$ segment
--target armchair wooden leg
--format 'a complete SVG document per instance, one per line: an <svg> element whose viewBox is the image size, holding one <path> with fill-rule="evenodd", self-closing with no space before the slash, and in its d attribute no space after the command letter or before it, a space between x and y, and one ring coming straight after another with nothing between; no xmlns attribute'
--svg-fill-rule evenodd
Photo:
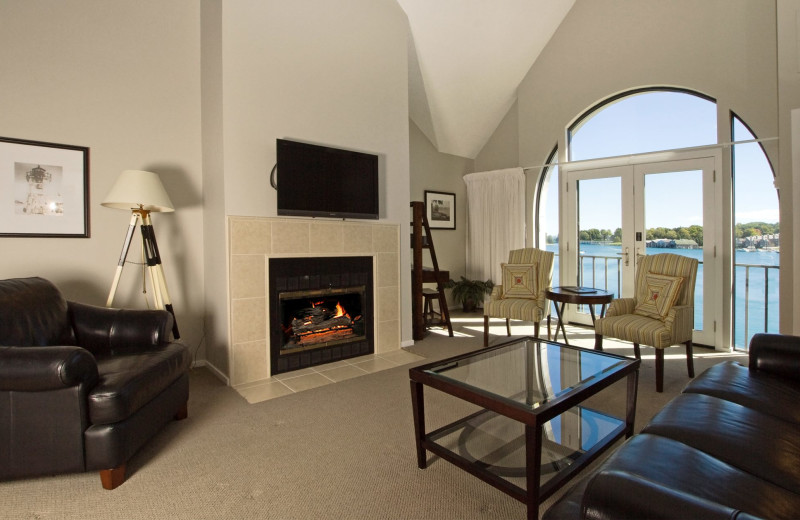
<svg viewBox="0 0 800 520"><path fill-rule="evenodd" d="M103 488L107 490L113 490L125 481L126 464L124 463L115 468L103 470L100 470L100 477Z"/></svg>
<svg viewBox="0 0 800 520"><path fill-rule="evenodd" d="M537 338L539 337L540 328L540 324L537 322L535 323L534 324L534 337Z"/></svg>
<svg viewBox="0 0 800 520"><path fill-rule="evenodd" d="M551 316L552 315L548 314L547 319L547 325L548 337L548 341L551 340Z"/></svg>
<svg viewBox="0 0 800 520"><path fill-rule="evenodd" d="M506 318L506 324L507 332L507 336L511 336L510 322L510 318Z"/></svg>
<svg viewBox="0 0 800 520"><path fill-rule="evenodd" d="M664 366L664 349L657 348L655 349L656 357L656 391L659 393L663 392Z"/></svg>
<svg viewBox="0 0 800 520"><path fill-rule="evenodd" d="M693 362L692 341L690 340L685 343L686 347L687 363L688 373L689 377L694 378L695 375L694 370Z"/></svg>
<svg viewBox="0 0 800 520"><path fill-rule="evenodd" d="M483 346L486 347L488 346L489 330L489 316L485 314L484 319L484 333Z"/></svg>
<svg viewBox="0 0 800 520"><path fill-rule="evenodd" d="M188 403L184 403L180 409L174 414L174 419L177 420L183 420L187 418L188 416Z"/></svg>
<svg viewBox="0 0 800 520"><path fill-rule="evenodd" d="M634 353L636 359L641 359L640 345L637 343L633 343Z"/></svg>
<svg viewBox="0 0 800 520"><path fill-rule="evenodd" d="M595 334L595 344L594 349L598 351L602 351L603 349L602 342L603 344L603 336L599 334Z"/></svg>

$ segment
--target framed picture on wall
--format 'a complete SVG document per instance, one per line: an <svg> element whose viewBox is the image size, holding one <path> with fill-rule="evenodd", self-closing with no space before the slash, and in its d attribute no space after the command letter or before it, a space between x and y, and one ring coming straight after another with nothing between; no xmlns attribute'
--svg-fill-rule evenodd
<svg viewBox="0 0 800 520"><path fill-rule="evenodd" d="M449 193L425 190L424 195L424 199L428 223L431 229L443 229L456 230L456 199L454 193Z"/></svg>
<svg viewBox="0 0 800 520"><path fill-rule="evenodd" d="M85 147L0 137L0 236L25 237L66 237L89 238L89 148Z"/></svg>

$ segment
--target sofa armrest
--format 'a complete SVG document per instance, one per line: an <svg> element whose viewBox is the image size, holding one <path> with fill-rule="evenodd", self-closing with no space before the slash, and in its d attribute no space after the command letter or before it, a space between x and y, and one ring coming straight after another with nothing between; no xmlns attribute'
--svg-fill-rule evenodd
<svg viewBox="0 0 800 520"><path fill-rule="evenodd" d="M597 520L603 519L629 518L663 520L682 520L688 518L702 518L708 520L753 520L757 517L721 504L693 495L666 487L626 472L613 470L603 470L593 476L586 488L581 506L581 518Z"/></svg>
<svg viewBox="0 0 800 520"><path fill-rule="evenodd" d="M794 379L800 379L800 337L787 335L759 333L752 337L749 348L749 369L763 371Z"/></svg>
<svg viewBox="0 0 800 520"><path fill-rule="evenodd" d="M90 387L98 381L98 371L95 358L85 349L73 346L21 347L0 347L0 391L11 391L30 392L54 390L85 384Z"/></svg>
<svg viewBox="0 0 800 520"><path fill-rule="evenodd" d="M172 328L173 316L165 310L143 310L117 309L93 306L74 302L68 302L69 310L78 345L97 355L104 355L119 352L139 351L169 343L169 335Z"/></svg>
<svg viewBox="0 0 800 520"><path fill-rule="evenodd" d="M610 303L605 315L606 317L613 316L618 316L632 313L636 303L634 298L619 298L614 300Z"/></svg>

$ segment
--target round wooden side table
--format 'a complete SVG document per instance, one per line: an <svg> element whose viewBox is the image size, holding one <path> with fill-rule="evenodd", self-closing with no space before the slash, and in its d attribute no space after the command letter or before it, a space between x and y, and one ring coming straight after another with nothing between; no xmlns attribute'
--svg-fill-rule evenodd
<svg viewBox="0 0 800 520"><path fill-rule="evenodd" d="M552 287L545 290L546 297L554 302L558 321L553 341L557 341L559 327L561 329L564 339L565 344L569 345L566 335L563 317L565 305L569 303L589 306L591 316L593 325L594 325L596 318L594 310L594 305L601 305L600 317L604 316L607 304L613 300L614 294L604 290L586 287L566 286Z"/></svg>

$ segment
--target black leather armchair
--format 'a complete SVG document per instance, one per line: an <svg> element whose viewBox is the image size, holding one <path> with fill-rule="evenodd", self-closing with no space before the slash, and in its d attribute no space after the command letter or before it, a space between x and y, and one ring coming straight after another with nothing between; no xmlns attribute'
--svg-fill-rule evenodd
<svg viewBox="0 0 800 520"><path fill-rule="evenodd" d="M103 488L113 489L125 480L126 463L135 452L170 421L187 417L189 354L185 346L168 341L173 318L166 310L126 310L97 307L66 301L54 284L41 278L0 280L0 479L17 478L71 472L99 470Z"/></svg>

